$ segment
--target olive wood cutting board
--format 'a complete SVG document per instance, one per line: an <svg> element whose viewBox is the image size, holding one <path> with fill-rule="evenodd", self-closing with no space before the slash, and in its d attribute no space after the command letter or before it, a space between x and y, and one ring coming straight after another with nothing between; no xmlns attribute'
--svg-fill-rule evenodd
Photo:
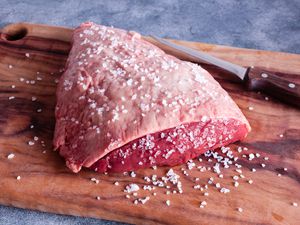
<svg viewBox="0 0 300 225"><path fill-rule="evenodd" d="M197 166L213 166L215 162L210 162L203 156L203 162L195 159L196 167L189 171L185 165L175 167L174 171L179 175L183 185L183 194L166 194L168 189L157 187L154 191L142 190L138 192L138 196L125 197L124 188L127 184L136 183L141 187L147 184L143 177L156 174L161 178L169 168L147 169L136 171L136 177L120 174L99 174L84 168L80 173L74 174L68 170L59 154L53 151L52 140L55 121L54 114L56 84L62 72L70 47L70 40L72 29L60 27L22 23L9 25L1 30L0 45L0 204L55 213L100 218L139 224L300 224L300 110L271 98L262 93L250 92L229 74L208 65L203 65L220 83L229 93L239 106L251 124L252 131L245 140L230 146L235 156L240 158L235 162L242 165L242 178L234 165L227 169L222 169L223 178L218 177L212 170L200 172ZM299 84L300 76L300 55L276 52L236 48L195 42L173 41L180 44L205 51L223 59L245 66L258 66L277 72L288 72L292 74L288 78ZM204 196L204 191L193 188L197 184L204 186L210 177L214 178L213 184L208 184L208 196ZM134 199L149 196L150 200L144 204L133 204ZM216 183L231 190L225 195L216 187ZM239 176L239 187L234 187L233 175ZM257 153L261 156L249 161L249 153ZM248 148L240 152L236 151L238 146ZM208 204L202 208L198 207L203 200ZM89 179L95 178L101 182L97 184ZM183 175L182 167L189 175ZM170 199L170 207L165 203ZM175 188L170 184L171 192ZM180 55L176 56L187 59ZM100 200L95 199L99 196Z"/></svg>

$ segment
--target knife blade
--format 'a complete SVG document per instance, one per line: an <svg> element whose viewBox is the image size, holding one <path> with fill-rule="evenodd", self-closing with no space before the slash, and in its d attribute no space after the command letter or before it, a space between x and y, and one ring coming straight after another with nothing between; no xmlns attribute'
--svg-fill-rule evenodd
<svg viewBox="0 0 300 225"><path fill-rule="evenodd" d="M161 44L180 52L181 53L190 56L199 60L202 62L210 64L218 67L231 73L235 75L242 80L249 90L254 91L262 91L282 101L293 105L300 108L300 75L291 74L275 72L260 68L254 67L250 67L246 68L241 66L221 59L210 55L204 52L190 48L180 45L174 43L161 38L155 36L151 36L154 40ZM296 83L284 78L285 77L297 77L298 75L299 82Z"/></svg>

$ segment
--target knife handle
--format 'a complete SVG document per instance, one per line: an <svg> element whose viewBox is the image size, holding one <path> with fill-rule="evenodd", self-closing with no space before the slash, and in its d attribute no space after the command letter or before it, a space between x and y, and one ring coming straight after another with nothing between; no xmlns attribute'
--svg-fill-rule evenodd
<svg viewBox="0 0 300 225"><path fill-rule="evenodd" d="M276 72L272 72L261 68L253 67L249 67L247 75L247 84L249 89L253 91L261 91L266 93L280 100L293 105L300 108L300 75L283 73ZM298 83L294 81L298 79Z"/></svg>

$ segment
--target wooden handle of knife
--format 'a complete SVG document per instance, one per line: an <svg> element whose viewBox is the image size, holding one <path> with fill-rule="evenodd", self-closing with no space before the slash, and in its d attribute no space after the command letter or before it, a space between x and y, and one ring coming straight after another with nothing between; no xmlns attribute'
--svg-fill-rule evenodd
<svg viewBox="0 0 300 225"><path fill-rule="evenodd" d="M266 93L282 101L293 105L300 108L300 75L283 73L277 72L272 72L261 68L251 67L248 70L248 80L247 84L249 89L255 91L261 91Z"/></svg>

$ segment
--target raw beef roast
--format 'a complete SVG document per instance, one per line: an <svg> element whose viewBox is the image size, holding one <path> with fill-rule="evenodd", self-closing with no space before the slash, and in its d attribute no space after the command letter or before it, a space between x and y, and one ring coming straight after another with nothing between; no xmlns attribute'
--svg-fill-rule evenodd
<svg viewBox="0 0 300 225"><path fill-rule="evenodd" d="M211 150L244 138L250 130L250 125L237 106L230 97L212 77L209 73L196 64L183 61L165 53L161 49L142 39L140 35L136 33L89 23L84 23L74 31L72 47L64 73L60 80L57 91L56 124L54 139L54 146L65 159L68 167L74 172L78 172L83 167L90 167L99 172L110 171L128 171L155 165L174 165L182 163L201 154L209 149Z"/></svg>

